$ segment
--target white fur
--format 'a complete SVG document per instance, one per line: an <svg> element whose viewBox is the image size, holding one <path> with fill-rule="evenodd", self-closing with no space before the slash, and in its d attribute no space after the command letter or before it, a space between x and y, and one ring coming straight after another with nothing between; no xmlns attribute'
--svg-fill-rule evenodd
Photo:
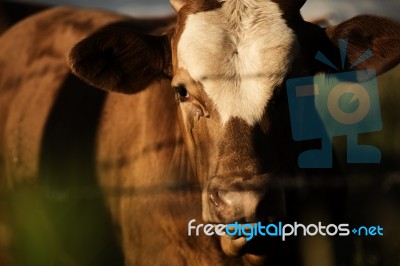
<svg viewBox="0 0 400 266"><path fill-rule="evenodd" d="M226 123L231 117L238 117L243 119L251 125L257 122L262 116L264 109L272 95L274 89L281 84L288 71L297 50L297 40L293 32L281 17L281 10L277 4L268 0L226 0L221 8L215 10L188 15L184 31L178 44L178 67L187 70L193 80L201 82L207 94L213 101L222 119L222 123Z"/></svg>

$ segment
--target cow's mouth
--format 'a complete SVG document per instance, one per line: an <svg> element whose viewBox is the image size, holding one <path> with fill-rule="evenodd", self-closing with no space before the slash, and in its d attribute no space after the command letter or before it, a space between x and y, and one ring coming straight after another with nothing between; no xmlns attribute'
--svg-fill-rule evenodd
<svg viewBox="0 0 400 266"><path fill-rule="evenodd" d="M235 222L234 224L227 224L226 230L225 234L220 237L220 241L221 247L225 254L229 256L239 256L244 255L250 253L258 255L263 256L270 254L271 250L275 250L275 245L276 239L266 234L263 230L267 224L275 224L276 221L270 220L266 223L257 222L259 223L247 223L243 224Z"/></svg>
<svg viewBox="0 0 400 266"><path fill-rule="evenodd" d="M243 254L244 248L248 242L244 236L237 238L224 235L225 236L221 236L220 241L222 249L225 254L229 256L238 256Z"/></svg>
<svg viewBox="0 0 400 266"><path fill-rule="evenodd" d="M242 256L253 261L262 261L261 265L264 265L264 262L274 260L274 254L278 253L276 252L278 247L276 239L272 239L267 237L257 237L247 241L245 236L237 237L232 237L225 235L220 237L220 241L221 247L224 253L229 256ZM258 263L252 263L252 265L258 265Z"/></svg>

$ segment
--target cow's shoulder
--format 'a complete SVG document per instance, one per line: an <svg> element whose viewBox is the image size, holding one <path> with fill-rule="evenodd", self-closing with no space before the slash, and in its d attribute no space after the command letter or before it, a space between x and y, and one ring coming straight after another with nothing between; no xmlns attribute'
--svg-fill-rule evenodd
<svg viewBox="0 0 400 266"><path fill-rule="evenodd" d="M0 93L5 90L11 90L16 91L18 87L23 88L27 87L22 81L32 80L38 77L42 82L44 74L48 76L54 75L60 79L69 72L65 62L66 55L72 46L96 30L106 25L114 22L129 19L122 15L104 11L96 10L82 9L70 7L55 7L35 14L21 21L10 28L0 37L0 66L8 66L0 68L0 74L3 78L0 81Z"/></svg>
<svg viewBox="0 0 400 266"><path fill-rule="evenodd" d="M19 55L25 52L28 56L27 61L35 60L35 57L42 54L46 50L52 50L56 49L62 51L66 51L74 44L81 39L88 35L95 30L107 24L117 20L128 19L121 15L103 11L95 10L81 9L70 7L56 7L38 13L18 23L5 32L0 39L1 46L0 49L1 55L8 54L3 51L18 51Z"/></svg>
<svg viewBox="0 0 400 266"><path fill-rule="evenodd" d="M68 7L56 7L33 15L9 28L0 38L0 122L0 153L4 154L4 158L0 160L6 163L3 167L9 175L17 176L22 178L34 176L38 170L38 160L40 153L40 141L49 116L52 111L58 96L67 85L72 93L75 87L77 91L76 101L83 97L78 89L80 83L76 82L71 85L69 81L70 73L66 63L66 54L73 45L99 28L116 21L128 19L124 16L104 11L80 9ZM14 154L13 158L5 155ZM29 132L23 137L23 132Z"/></svg>

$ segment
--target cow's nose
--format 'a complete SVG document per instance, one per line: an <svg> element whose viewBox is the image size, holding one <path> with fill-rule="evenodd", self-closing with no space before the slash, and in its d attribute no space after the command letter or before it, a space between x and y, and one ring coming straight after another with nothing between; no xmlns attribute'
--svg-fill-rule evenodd
<svg viewBox="0 0 400 266"><path fill-rule="evenodd" d="M203 206L203 220L210 222L222 223L241 222L255 222L267 219L271 216L281 216L284 212L284 205L282 187L272 178L268 175L257 175L249 177L227 175L215 176L211 178L206 186L202 196Z"/></svg>
<svg viewBox="0 0 400 266"><path fill-rule="evenodd" d="M209 192L209 200L214 210L218 220L225 221L233 221L244 222L247 220L253 220L257 206L260 201L260 195L258 195L253 191L231 190L219 189L215 189Z"/></svg>
<svg viewBox="0 0 400 266"><path fill-rule="evenodd" d="M232 205L240 197L239 192L236 192L224 190L219 190L215 189L209 193L209 198L212 204L213 204L217 207L220 207L226 205Z"/></svg>

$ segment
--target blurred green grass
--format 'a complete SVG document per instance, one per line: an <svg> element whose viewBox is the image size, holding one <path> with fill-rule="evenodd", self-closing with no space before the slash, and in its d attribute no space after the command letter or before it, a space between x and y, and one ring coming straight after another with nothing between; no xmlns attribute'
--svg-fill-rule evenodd
<svg viewBox="0 0 400 266"><path fill-rule="evenodd" d="M114 228L109 219L108 213L104 208L103 198L96 186L91 187L91 196L76 195L76 189L69 187L58 189L42 186L33 186L19 186L8 193L3 199L4 207L3 212L7 213L8 226L7 233L12 235L8 250L12 255L12 266L47 266L58 265L73 266L122 265L122 256L115 242Z"/></svg>
<svg viewBox="0 0 400 266"><path fill-rule="evenodd" d="M384 153L390 156L398 162L400 153L400 64L397 67L386 73L378 78L378 82L382 116L383 124L383 128L382 132L376 135L374 140Z"/></svg>

